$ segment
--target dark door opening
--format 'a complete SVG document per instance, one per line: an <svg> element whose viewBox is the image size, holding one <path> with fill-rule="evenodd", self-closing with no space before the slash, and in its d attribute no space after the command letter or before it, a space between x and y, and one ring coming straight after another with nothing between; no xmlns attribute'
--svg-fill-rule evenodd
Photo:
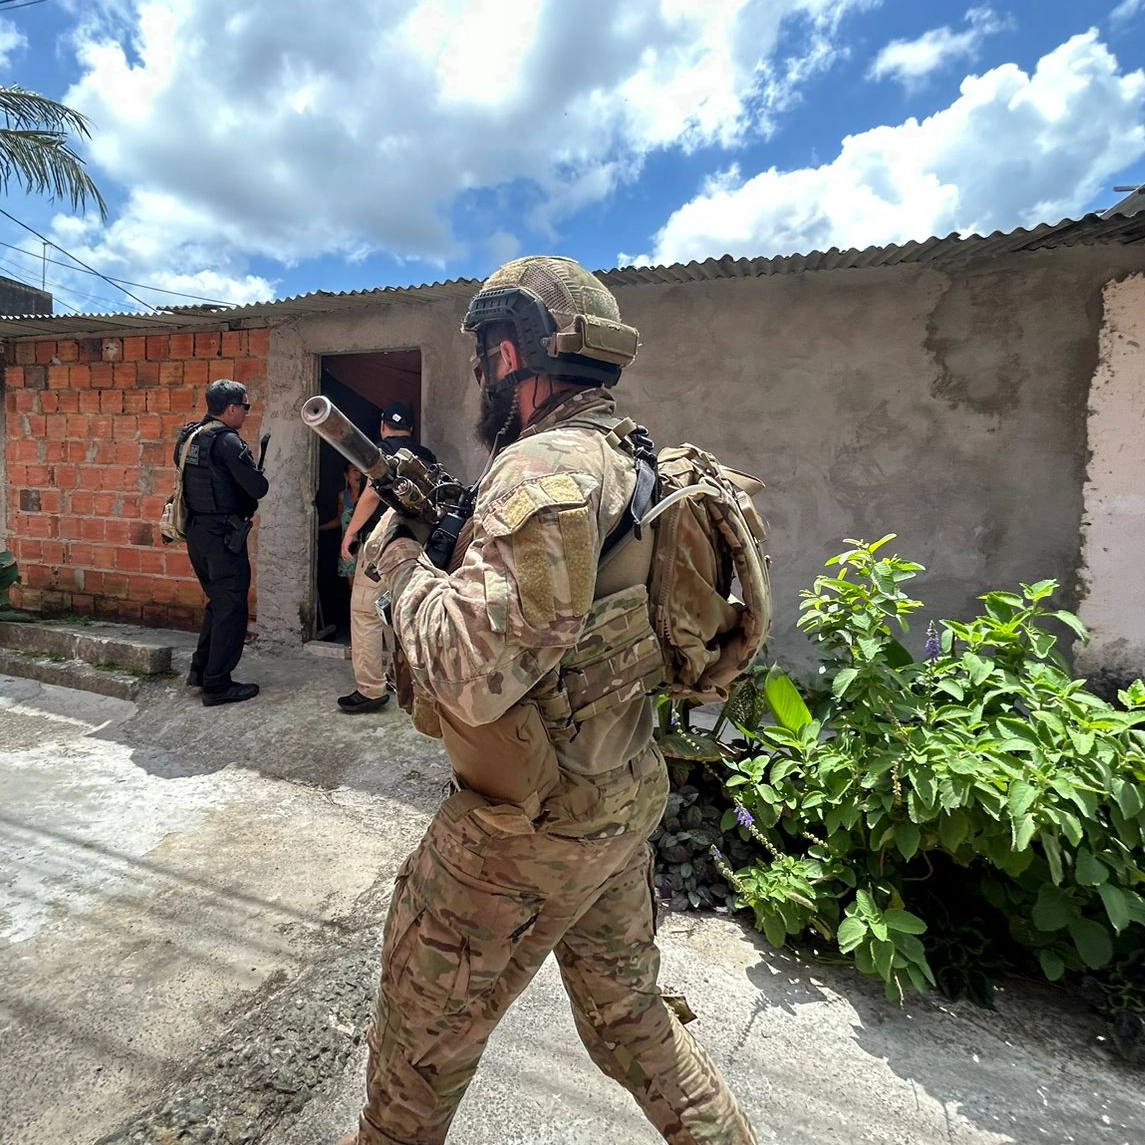
<svg viewBox="0 0 1145 1145"><path fill-rule="evenodd" d="M319 394L328 397L372 442L379 440L381 413L390 402L403 401L415 412L415 437L421 434L421 352L417 349L380 352L328 355L321 358ZM352 492L348 487L347 463L331 446L320 440L315 506L318 527L314 576L315 593L314 628L310 638L349 644L349 609L352 568L340 560L341 539L352 508Z"/></svg>

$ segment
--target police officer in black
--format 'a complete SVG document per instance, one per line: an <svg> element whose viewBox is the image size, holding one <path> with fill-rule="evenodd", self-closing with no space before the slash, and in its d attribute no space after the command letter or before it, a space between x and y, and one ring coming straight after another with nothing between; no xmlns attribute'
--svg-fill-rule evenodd
<svg viewBox="0 0 1145 1145"><path fill-rule="evenodd" d="M232 681L231 673L240 661L246 633L251 572L246 543L251 518L269 485L239 433L250 407L245 387L235 380L219 379L206 389L207 416L183 428L175 448L176 466L190 434L200 425L204 428L190 441L183 473L183 489L189 516L186 539L189 558L208 601L186 684L202 688L203 706L245 701L258 695L259 685Z"/></svg>

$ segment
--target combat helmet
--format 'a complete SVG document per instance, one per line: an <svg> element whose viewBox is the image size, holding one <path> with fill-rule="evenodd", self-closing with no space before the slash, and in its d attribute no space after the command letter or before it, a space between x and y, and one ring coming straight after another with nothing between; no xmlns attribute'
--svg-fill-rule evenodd
<svg viewBox="0 0 1145 1145"><path fill-rule="evenodd" d="M512 384L539 373L587 385L615 386L622 370L634 360L639 344L638 330L621 322L616 298L597 278L573 260L562 256L532 256L510 261L488 278L470 303L461 331L479 336L480 328L494 322L511 322L525 364L504 382Z"/></svg>

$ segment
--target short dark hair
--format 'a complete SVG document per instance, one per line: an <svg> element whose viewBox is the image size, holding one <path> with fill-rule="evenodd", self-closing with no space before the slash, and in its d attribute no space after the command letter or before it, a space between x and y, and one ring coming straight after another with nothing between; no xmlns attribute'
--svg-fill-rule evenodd
<svg viewBox="0 0 1145 1145"><path fill-rule="evenodd" d="M206 401L208 413L216 416L223 413L231 405L241 405L247 402L247 392L245 386L240 382L230 379L218 379L210 384L206 391Z"/></svg>

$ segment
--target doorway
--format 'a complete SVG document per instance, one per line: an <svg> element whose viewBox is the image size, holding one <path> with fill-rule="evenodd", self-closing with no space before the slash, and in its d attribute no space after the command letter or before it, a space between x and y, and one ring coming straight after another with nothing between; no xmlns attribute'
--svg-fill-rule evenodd
<svg viewBox="0 0 1145 1145"><path fill-rule="evenodd" d="M415 437L421 430L421 353L419 348L378 352L323 355L320 361L319 395L325 396L373 442L379 440L381 413L390 402L403 401L415 412ZM320 439L315 496L317 540L315 547L313 629L310 639L350 644L349 609L351 577L349 567L339 567L343 522L339 507L347 504L346 460L332 447Z"/></svg>

